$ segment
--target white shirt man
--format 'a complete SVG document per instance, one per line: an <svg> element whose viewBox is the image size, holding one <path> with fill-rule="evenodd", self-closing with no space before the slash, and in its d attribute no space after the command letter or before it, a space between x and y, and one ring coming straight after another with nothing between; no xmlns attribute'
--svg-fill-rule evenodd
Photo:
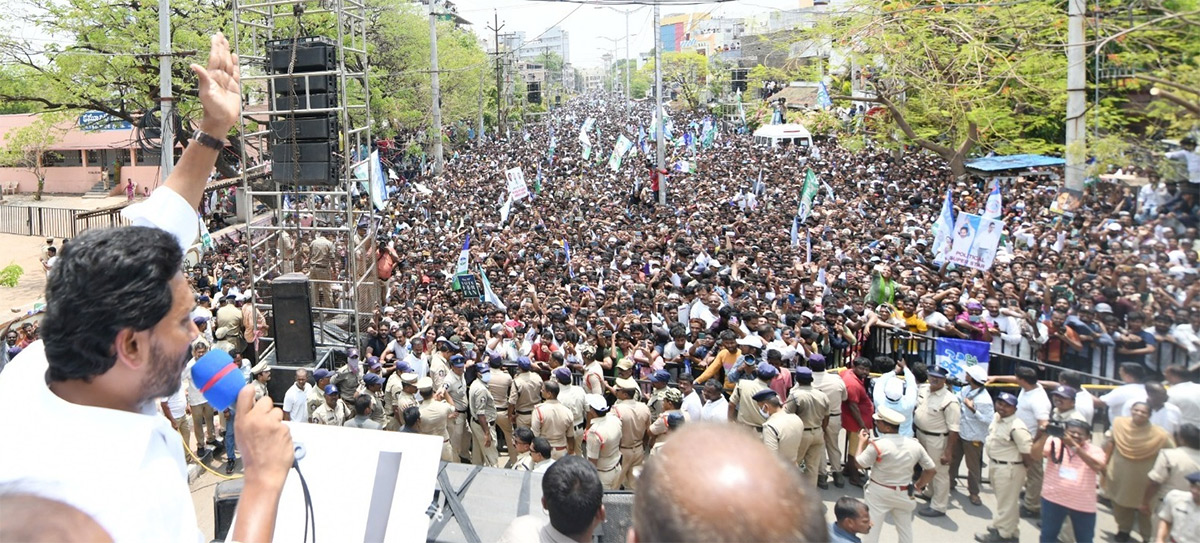
<svg viewBox="0 0 1200 543"><path fill-rule="evenodd" d="M304 387L300 388L299 383L295 383L286 391L283 403L283 411L288 413L291 421L302 422L308 422L309 416L307 402L307 395L312 385L304 382Z"/></svg>
<svg viewBox="0 0 1200 543"><path fill-rule="evenodd" d="M1172 385L1167 389L1168 397L1168 403L1176 406L1180 409L1183 422L1200 425L1200 385L1194 382L1186 381Z"/></svg>
<svg viewBox="0 0 1200 543"><path fill-rule="evenodd" d="M1147 400L1147 396L1144 385L1139 383L1127 383L1116 388L1100 397L1099 399L1105 403L1109 408L1110 412L1110 418L1125 416L1129 416L1132 405L1139 402L1143 402Z"/></svg>
<svg viewBox="0 0 1200 543"><path fill-rule="evenodd" d="M1022 390L1019 394L1016 415L1026 426L1031 431L1031 435L1035 435L1040 427L1039 421L1048 421L1053 406L1044 388L1039 385L1029 390Z"/></svg>
<svg viewBox="0 0 1200 543"><path fill-rule="evenodd" d="M693 388L689 394L684 397L681 409L686 413L690 420L702 420L703 410L703 404L698 393Z"/></svg>
<svg viewBox="0 0 1200 543"><path fill-rule="evenodd" d="M719 422L723 423L729 421L728 401L721 395L703 405L701 412L700 420L710 422Z"/></svg>

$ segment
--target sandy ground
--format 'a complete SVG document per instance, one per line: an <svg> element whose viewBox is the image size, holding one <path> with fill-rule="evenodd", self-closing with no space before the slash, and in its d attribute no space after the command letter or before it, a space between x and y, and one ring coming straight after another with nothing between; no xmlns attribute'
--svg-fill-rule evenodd
<svg viewBox="0 0 1200 543"><path fill-rule="evenodd" d="M25 271L15 288L0 287L0 320L5 320L5 316L30 309L43 295L45 284L45 276L40 261L42 248L45 243L45 238L0 233L0 269L14 263L21 266ZM125 197L85 198L78 196L44 195L42 201L34 201L32 195L5 196L4 205L13 205L49 207L89 210L113 205L125 201ZM56 246L60 244L62 240L56 240Z"/></svg>
<svg viewBox="0 0 1200 543"><path fill-rule="evenodd" d="M46 276L40 263L41 249L45 244L45 239L11 234L0 234L0 269L14 263L25 269L17 286L12 288L0 287L0 320L7 320L7 315L13 316L28 309L43 296Z"/></svg>

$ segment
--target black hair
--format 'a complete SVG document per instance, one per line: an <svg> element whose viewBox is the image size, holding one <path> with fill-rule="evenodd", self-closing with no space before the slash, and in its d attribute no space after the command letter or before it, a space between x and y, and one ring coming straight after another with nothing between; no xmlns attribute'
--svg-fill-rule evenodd
<svg viewBox="0 0 1200 543"><path fill-rule="evenodd" d="M513 438L523 444L531 444L535 437L531 429L524 427L519 427L513 430Z"/></svg>
<svg viewBox="0 0 1200 543"><path fill-rule="evenodd" d="M558 398L561 388L559 382L555 380L548 380L543 383L543 388L554 398Z"/></svg>
<svg viewBox="0 0 1200 543"><path fill-rule="evenodd" d="M411 427L417 424L420 420L420 409L416 406L410 406L403 411L402 416L405 427Z"/></svg>
<svg viewBox="0 0 1200 543"><path fill-rule="evenodd" d="M552 447L546 438L542 437L536 437L532 440L531 449L536 452L544 458L550 458L552 454Z"/></svg>
<svg viewBox="0 0 1200 543"><path fill-rule="evenodd" d="M1027 367L1020 367L1015 370L1015 375L1018 380L1035 385L1038 383L1037 372L1033 368Z"/></svg>
<svg viewBox="0 0 1200 543"><path fill-rule="evenodd" d="M1200 427L1191 423L1184 423L1179 426L1176 433L1181 445L1193 449L1200 449Z"/></svg>
<svg viewBox="0 0 1200 543"><path fill-rule="evenodd" d="M86 382L109 371L116 362L114 342L118 333L125 329L148 330L165 318L174 303L170 281L182 270L182 250L177 239L163 230L147 227L121 227L86 231L65 247L49 274L46 286L46 311L40 326L48 364L47 378L51 381L82 380Z"/></svg>
<svg viewBox="0 0 1200 543"><path fill-rule="evenodd" d="M846 519L853 518L857 518L860 512L867 510L867 505L863 502L855 498L848 496L844 496L835 501L834 510L836 522L840 522Z"/></svg>
<svg viewBox="0 0 1200 543"><path fill-rule="evenodd" d="M1082 381L1082 375L1072 370L1064 370L1060 372L1058 379L1062 384L1069 386L1077 390L1081 389Z"/></svg>
<svg viewBox="0 0 1200 543"><path fill-rule="evenodd" d="M1132 377L1137 382L1142 382L1146 375L1145 369L1142 365L1135 362L1127 362L1120 364L1119 369L1124 371Z"/></svg>
<svg viewBox="0 0 1200 543"><path fill-rule="evenodd" d="M354 406L356 414L361 416L367 414L367 410L371 407L371 397L364 394L356 397L354 402Z"/></svg>
<svg viewBox="0 0 1200 543"><path fill-rule="evenodd" d="M556 530L569 537L575 537L583 534L591 525L602 504L604 489L595 468L580 456L568 455L555 462L545 473L542 479L542 491L550 518L550 523Z"/></svg>

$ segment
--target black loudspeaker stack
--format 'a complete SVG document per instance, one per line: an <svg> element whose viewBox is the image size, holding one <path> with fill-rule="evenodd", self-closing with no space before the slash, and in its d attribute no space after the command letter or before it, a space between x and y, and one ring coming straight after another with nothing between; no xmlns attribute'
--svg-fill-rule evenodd
<svg viewBox="0 0 1200 543"><path fill-rule="evenodd" d="M274 364L290 366L309 366L316 361L316 353L311 313L310 282L307 276L301 273L292 273L277 277L272 281L274 342L276 359Z"/></svg>
<svg viewBox="0 0 1200 543"><path fill-rule="evenodd" d="M267 42L268 55L267 66L272 74L294 74L289 77L272 80L270 108L281 113L272 115L270 120L271 138L272 175L276 183L289 186L336 185L341 181L341 163L337 157L339 130L337 111L319 111L340 107L338 79L336 75L320 73L337 70L337 53L335 45L327 39L319 37L294 38ZM307 73L319 73L319 75L303 75Z"/></svg>

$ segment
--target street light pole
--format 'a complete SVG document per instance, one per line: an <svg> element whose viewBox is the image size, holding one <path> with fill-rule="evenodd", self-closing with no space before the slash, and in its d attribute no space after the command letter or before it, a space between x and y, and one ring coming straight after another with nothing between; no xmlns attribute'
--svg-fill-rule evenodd
<svg viewBox="0 0 1200 543"><path fill-rule="evenodd" d="M659 205L666 205L667 183L667 176L661 174L665 169L664 126L662 96L661 48L660 15L659 6L656 2L653 8L653 30L655 38L654 52L655 56L655 83L656 105L656 151L659 185Z"/></svg>
<svg viewBox="0 0 1200 543"><path fill-rule="evenodd" d="M1065 188L1082 190L1084 186L1086 151L1086 74L1084 20L1085 0L1068 0L1067 95L1066 111L1065 172Z"/></svg>
<svg viewBox="0 0 1200 543"><path fill-rule="evenodd" d="M165 183L173 169L174 157L174 128L172 124L173 110L173 101L171 68L172 62L170 24L170 0L159 0L160 98L161 132L160 143L160 169L161 181ZM228 134L212 134L217 138L224 138Z"/></svg>
<svg viewBox="0 0 1200 543"><path fill-rule="evenodd" d="M432 110L433 166L434 176L440 176L443 170L443 157L442 134L440 103L440 88L438 58L435 0L429 0L429 25L431 41L431 82Z"/></svg>

